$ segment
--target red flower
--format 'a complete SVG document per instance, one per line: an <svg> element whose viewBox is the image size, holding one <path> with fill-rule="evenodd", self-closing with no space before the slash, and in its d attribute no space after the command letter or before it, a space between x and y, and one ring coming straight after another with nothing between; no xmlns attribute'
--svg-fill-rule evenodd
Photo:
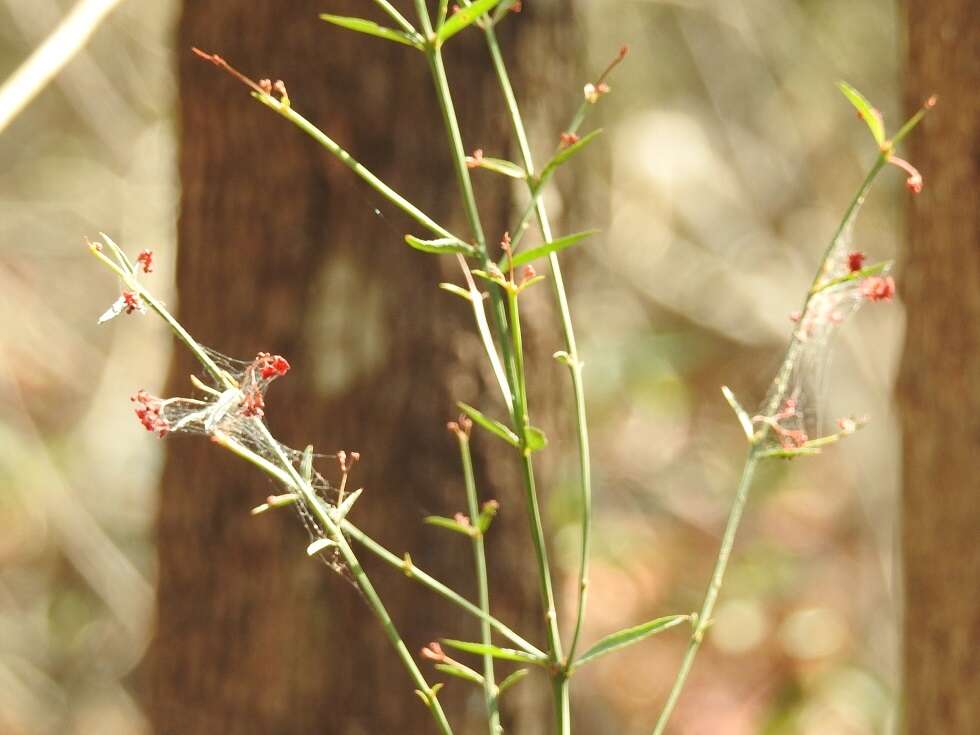
<svg viewBox="0 0 980 735"><path fill-rule="evenodd" d="M170 430L169 423L163 414L163 400L149 394L145 390L140 390L129 399L137 405L135 412L142 425L149 431L158 434L162 439Z"/></svg>
<svg viewBox="0 0 980 735"><path fill-rule="evenodd" d="M137 258L137 262L141 265L144 273L148 274L153 271L153 252L145 249L140 252Z"/></svg>
<svg viewBox="0 0 980 735"><path fill-rule="evenodd" d="M271 355L268 353L261 352L257 356L253 364L255 368L259 370L260 379L270 379L279 376L283 376L290 369L290 365L286 359L279 355Z"/></svg>
<svg viewBox="0 0 980 735"><path fill-rule="evenodd" d="M142 305L136 293L129 291L122 291L123 309L127 315L132 313L138 310L142 311Z"/></svg>
<svg viewBox="0 0 980 735"><path fill-rule="evenodd" d="M871 302L884 301L889 301L895 295L895 284L894 279L890 276L885 277L875 276L871 276L863 280L861 284L861 291L864 298Z"/></svg>
<svg viewBox="0 0 980 735"><path fill-rule="evenodd" d="M856 251L848 253L847 258L848 268L851 273L861 270L866 259L866 256L863 252Z"/></svg>

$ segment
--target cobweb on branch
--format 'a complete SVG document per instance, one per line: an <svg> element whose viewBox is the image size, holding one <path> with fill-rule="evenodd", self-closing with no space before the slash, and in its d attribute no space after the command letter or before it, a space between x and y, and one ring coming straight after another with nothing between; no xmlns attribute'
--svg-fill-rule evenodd
<svg viewBox="0 0 980 735"><path fill-rule="evenodd" d="M178 433L203 435L213 437L222 435L282 470L282 456L302 475L305 453L273 440L261 423L264 417L265 397L271 382L289 371L289 363L282 356L259 353L253 361L238 360L208 348L203 348L208 357L219 369L232 387L210 374L191 377L197 391L197 397L159 398L141 390L130 399L136 404L136 413L144 427L162 437ZM329 509L335 509L339 501L339 492L316 468L311 468L309 481L318 501ZM311 541L330 538L302 499L297 497L292 504ZM346 569L335 546L326 546L317 555L325 564L346 577ZM336 454L313 454L312 459L337 458ZM296 491L290 484L284 488L289 494Z"/></svg>
<svg viewBox="0 0 980 735"><path fill-rule="evenodd" d="M823 408L828 370L833 354L833 339L839 329L870 298L866 292L865 279L851 276L861 271L866 255L855 250L853 244L853 226L861 203L851 213L827 254L819 276L815 282L815 291L806 303L805 312L790 315L796 327L783 362L760 408L760 414L756 418L772 427L769 441L786 447L799 446L824 432ZM875 272L882 275L888 271L888 264L882 264Z"/></svg>

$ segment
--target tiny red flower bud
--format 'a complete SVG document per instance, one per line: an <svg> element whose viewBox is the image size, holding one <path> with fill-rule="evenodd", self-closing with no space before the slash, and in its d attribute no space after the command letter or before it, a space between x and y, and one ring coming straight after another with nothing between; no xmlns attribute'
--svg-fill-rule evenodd
<svg viewBox="0 0 980 735"><path fill-rule="evenodd" d="M472 169L480 166L484 158L482 149L474 149L472 156L465 157L465 162L468 168Z"/></svg>
<svg viewBox="0 0 980 735"><path fill-rule="evenodd" d="M849 271L853 273L853 272L861 270L866 259L866 255L862 252L854 251L847 254L847 260Z"/></svg>
<svg viewBox="0 0 980 735"><path fill-rule="evenodd" d="M560 136L560 147L565 148L577 142L578 142L579 138L578 134L567 132L563 132Z"/></svg>

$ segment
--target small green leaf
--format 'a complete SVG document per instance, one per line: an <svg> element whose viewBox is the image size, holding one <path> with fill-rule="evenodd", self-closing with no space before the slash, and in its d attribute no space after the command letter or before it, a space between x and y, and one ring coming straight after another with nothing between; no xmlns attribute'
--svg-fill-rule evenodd
<svg viewBox="0 0 980 735"><path fill-rule="evenodd" d="M754 429L750 418L738 401L731 389L726 386L722 386L721 389L723 395L736 415L740 423L747 438L751 440L754 434Z"/></svg>
<svg viewBox="0 0 980 735"><path fill-rule="evenodd" d="M573 664L574 669L598 657L619 649L690 620L692 615L673 615L656 619L631 628L624 629L603 638L586 652Z"/></svg>
<svg viewBox="0 0 980 735"><path fill-rule="evenodd" d="M477 167L486 169L513 178L522 180L526 178L526 171L518 165L508 160L484 157L478 160Z"/></svg>
<svg viewBox="0 0 980 735"><path fill-rule="evenodd" d="M858 112L859 116L865 121L879 147L887 140L883 122L880 112L855 88L845 82L838 82L838 87Z"/></svg>
<svg viewBox="0 0 980 735"><path fill-rule="evenodd" d="M499 505L496 500L490 500L483 504L480 514L477 521L477 526L480 532L485 534L489 528L497 512Z"/></svg>
<svg viewBox="0 0 980 735"><path fill-rule="evenodd" d="M478 0L465 8L461 8L450 16L436 33L439 44L443 43L451 37L473 23L481 16L494 8L502 0Z"/></svg>
<svg viewBox="0 0 980 735"><path fill-rule="evenodd" d="M498 697L505 691L521 681L526 677L529 672L529 669L517 669L505 678L498 686Z"/></svg>
<svg viewBox="0 0 980 735"><path fill-rule="evenodd" d="M548 442L547 437L541 429L533 426L527 426L525 429L525 447L530 452L537 451L547 446Z"/></svg>
<svg viewBox="0 0 980 735"><path fill-rule="evenodd" d="M478 534L479 530L471 526L462 524L451 518L440 516L428 516L423 519L426 524L437 526L449 530L457 532L472 538Z"/></svg>
<svg viewBox="0 0 980 735"><path fill-rule="evenodd" d="M441 643L454 649L478 655L489 655L495 658L537 665L542 665L546 664L546 659L539 658L519 650L502 648L493 645L462 641L451 639L441 639Z"/></svg>
<svg viewBox="0 0 980 735"><path fill-rule="evenodd" d="M546 165L539 176L539 180L543 182L547 180L554 172L557 168L583 149L604 131L597 129L582 137L574 143L560 150Z"/></svg>
<svg viewBox="0 0 980 735"><path fill-rule="evenodd" d="M395 30L378 24L372 21L355 17L351 17L328 14L321 14L320 18L329 23L355 31L393 41L422 50L422 45L418 39L402 31Z"/></svg>
<svg viewBox="0 0 980 735"><path fill-rule="evenodd" d="M557 252L577 244L584 239L600 231L593 229L569 235L543 244L539 246L519 253L513 256L513 265L515 268L547 255L552 252Z"/></svg>
<svg viewBox="0 0 980 735"><path fill-rule="evenodd" d="M425 240L406 234L405 239L406 243L412 247L423 252L438 254L461 253L467 256L476 256L476 250L472 245L463 242L454 238L441 238L430 240Z"/></svg>
<svg viewBox="0 0 980 735"><path fill-rule="evenodd" d="M462 298L467 301L471 301L471 296L470 292L455 284L444 282L439 284L439 288Z"/></svg>
<svg viewBox="0 0 980 735"><path fill-rule="evenodd" d="M451 664L439 663L433 667L442 672L474 683L480 686L484 683L483 677L476 672L469 668Z"/></svg>
<svg viewBox="0 0 980 735"><path fill-rule="evenodd" d="M476 409L463 402L458 402L457 406L470 418L485 429L496 435L515 447L518 447L520 442L518 436L506 426L499 422L486 416Z"/></svg>

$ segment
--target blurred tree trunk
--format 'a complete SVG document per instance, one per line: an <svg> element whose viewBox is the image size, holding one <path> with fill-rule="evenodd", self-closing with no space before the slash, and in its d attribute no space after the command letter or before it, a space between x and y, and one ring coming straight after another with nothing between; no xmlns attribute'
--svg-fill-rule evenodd
<svg viewBox="0 0 980 735"><path fill-rule="evenodd" d="M976 369L980 355L980 209L980 18L975 0L908 3L909 58L907 75L907 108L916 109L931 93L939 94L939 106L910 137L910 160L921 169L926 183L922 193L914 198L909 215L909 247L902 289L908 308L907 336L899 390L904 410L904 527L902 540L905 560L905 729L909 734L973 735L980 721L980 666L977 662L977 642L980 637L980 543L980 503L977 474L980 439L980 386Z"/></svg>
<svg viewBox="0 0 980 735"><path fill-rule="evenodd" d="M450 514L465 507L455 442L444 429L457 397L502 412L464 304L435 287L440 280L461 280L453 260L417 253L402 243L403 233L425 234L299 131L249 98L246 88L190 54L191 45L221 54L247 75L285 79L294 106L398 190L456 233L467 234L425 59L409 48L322 24L316 13L366 14L366 3L223 0L211 3L186 2L178 31L180 102L180 174L182 185L177 276L181 319L200 341L232 356L249 359L261 350L285 354L295 369L269 393L267 413L274 434L293 447L314 441L319 452L358 449L363 456L351 482L367 488L353 519L397 553L409 549L415 562L475 599L467 540L421 524L428 513ZM159 564L158 631L144 666L149 718L160 735L429 732L433 726L374 619L351 584L305 557L306 536L289 511L250 517L248 510L276 489L257 471L201 440L173 440L168 445L158 524ZM496 614L541 641L539 604L529 554L522 498L512 462L478 439L481 496L501 500L502 513L488 540ZM551 143L576 103L570 2L538 2L502 24L499 33L512 61L519 93L537 95L535 113L555 109ZM480 32L467 31L446 51L467 147L506 155L510 131ZM477 623L362 553L363 559L411 650L440 635L476 636ZM510 180L476 171L488 240L498 240L513 215ZM454 681L442 696L460 732L478 732L483 699L476 689ZM198 370L185 351L178 350L171 372L170 394L189 394L188 374ZM563 375L544 358L545 381L564 387ZM324 459L319 470L336 481L336 467ZM541 344L542 355L557 349L556 335Z"/></svg>

